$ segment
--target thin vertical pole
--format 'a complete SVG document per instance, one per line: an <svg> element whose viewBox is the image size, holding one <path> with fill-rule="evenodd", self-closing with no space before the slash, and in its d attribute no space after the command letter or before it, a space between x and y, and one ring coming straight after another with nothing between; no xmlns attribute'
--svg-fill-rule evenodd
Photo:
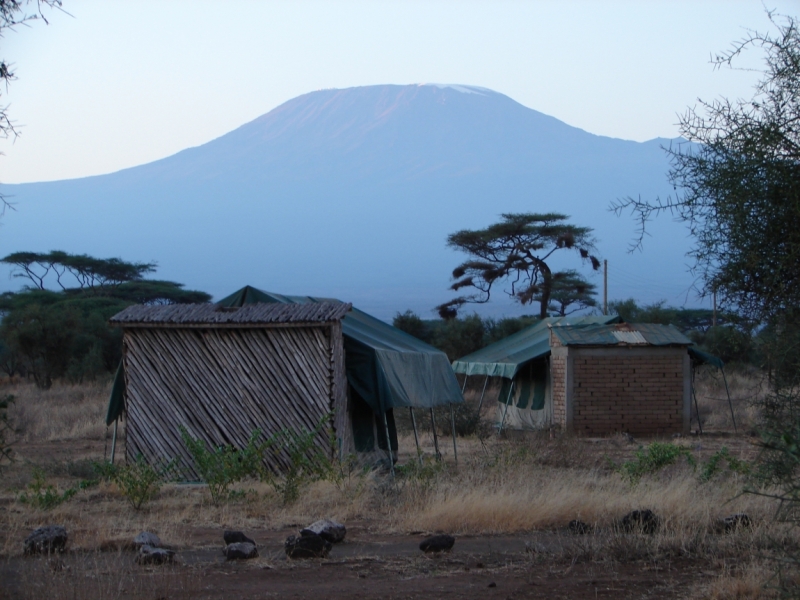
<svg viewBox="0 0 800 600"><path fill-rule="evenodd" d="M383 418L385 429L388 453L389 453L390 467L391 473L393 478L395 477L394 460L391 444L391 440L389 432L388 423L386 416L386 412L384 409L383 414Z"/></svg>
<svg viewBox="0 0 800 600"><path fill-rule="evenodd" d="M691 384L692 388L692 394L694 398L696 412L698 423L699 431L701 435L703 433L702 428L699 412L699 407L695 387L695 370L696 369L692 368Z"/></svg>
<svg viewBox="0 0 800 600"><path fill-rule="evenodd" d="M113 464L115 460L115 452L117 436L119 417L115 420L115 424L112 441L111 455L110 459L110 463Z"/></svg>
<svg viewBox="0 0 800 600"><path fill-rule="evenodd" d="M717 298L716 289L714 289L713 292L713 307L712 326L716 326L717 324Z"/></svg>
<svg viewBox="0 0 800 600"><path fill-rule="evenodd" d="M480 417L480 413L484 396L488 382L489 376L487 375L485 379L484 385L481 394L479 402L477 409L478 417Z"/></svg>
<svg viewBox="0 0 800 600"><path fill-rule="evenodd" d="M422 454L419 441L418 433L413 407L409 407L412 424L417 452L419 463L421 467L423 465Z"/></svg>
<svg viewBox="0 0 800 600"><path fill-rule="evenodd" d="M608 314L608 263L607 259L604 259L604 286L603 309L603 314L606 315Z"/></svg>
<svg viewBox="0 0 800 600"><path fill-rule="evenodd" d="M465 390L467 382L468 376L469 375L465 374L461 392L463 397Z"/></svg>
<svg viewBox="0 0 800 600"><path fill-rule="evenodd" d="M437 436L435 417L433 408L430 408L430 414L432 423L432 427L434 442L436 456L437 460L441 460L441 455L439 450L438 439L438 434Z"/></svg>
<svg viewBox="0 0 800 600"><path fill-rule="evenodd" d="M451 425L453 441L454 453L454 457L456 466L458 461L457 458L457 453L456 432L454 414L454 408L452 403L450 404L451 420Z"/></svg>
<svg viewBox="0 0 800 600"><path fill-rule="evenodd" d="M503 429L508 409L509 404L510 404L514 386L515 382L513 379L512 381L506 401L506 404L499 430L498 431L498 436L500 435Z"/></svg>
<svg viewBox="0 0 800 600"><path fill-rule="evenodd" d="M731 399L725 372L723 367L721 370L728 400L730 410L735 432L737 432L737 428Z"/></svg>

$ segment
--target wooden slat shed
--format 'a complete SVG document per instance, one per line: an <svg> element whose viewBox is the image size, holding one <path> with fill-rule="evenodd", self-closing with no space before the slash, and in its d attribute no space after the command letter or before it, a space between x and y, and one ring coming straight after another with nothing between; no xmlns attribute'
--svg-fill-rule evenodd
<svg viewBox="0 0 800 600"><path fill-rule="evenodd" d="M194 476L198 476L179 432L180 425L212 447L228 444L238 447L245 446L253 430L260 429L266 437L284 428L311 430L332 411L336 418L332 426L340 448L331 448L329 431L321 431L316 443L328 452L352 450L352 436L346 416L346 382L341 321L352 305L335 301L310 304L252 304L236 308L207 305L131 306L110 320L123 328L123 362L127 417L126 454L129 461L141 454L150 462L178 458ZM286 458L269 455L268 467L280 471Z"/></svg>

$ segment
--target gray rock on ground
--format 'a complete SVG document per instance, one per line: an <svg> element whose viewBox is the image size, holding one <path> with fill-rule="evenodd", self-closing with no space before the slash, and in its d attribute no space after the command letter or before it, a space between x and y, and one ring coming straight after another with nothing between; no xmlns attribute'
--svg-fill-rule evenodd
<svg viewBox="0 0 800 600"><path fill-rule="evenodd" d="M68 536L66 530L63 526L51 525L38 528L31 533L24 541L24 554L48 554L58 552L65 552Z"/></svg>
<svg viewBox="0 0 800 600"><path fill-rule="evenodd" d="M247 542L235 542L227 545L224 551L226 560L244 560L258 557L258 551L255 544Z"/></svg>
<svg viewBox="0 0 800 600"><path fill-rule="evenodd" d="M453 536L446 534L439 534L427 538L420 543L419 548L426 553L430 553L449 552L453 547L455 540Z"/></svg>
<svg viewBox="0 0 800 600"><path fill-rule="evenodd" d="M660 520L658 516L649 509L637 510L632 511L626 515L620 520L619 525L621 530L627 532L639 532L649 534L654 534L660 528Z"/></svg>
<svg viewBox="0 0 800 600"><path fill-rule="evenodd" d="M305 528L300 532L302 536L306 532L310 532L320 536L327 541L333 544L339 543L344 540L346 533L346 527L342 524L331 519L323 519L313 523Z"/></svg>
<svg viewBox="0 0 800 600"><path fill-rule="evenodd" d="M320 536L310 531L304 530L307 531L299 536L289 536L285 542L285 551L287 556L292 559L326 558L332 548L332 544Z"/></svg>
<svg viewBox="0 0 800 600"><path fill-rule="evenodd" d="M240 543L249 543L256 547L256 542L247 536L241 531L225 530L223 536L226 546L231 544Z"/></svg>
<svg viewBox="0 0 800 600"><path fill-rule="evenodd" d="M136 562L141 565L158 565L175 562L175 552L162 548L156 548L146 545L140 546L140 548L136 558Z"/></svg>
<svg viewBox="0 0 800 600"><path fill-rule="evenodd" d="M138 548L145 545L149 546L153 548L160 548L163 546L161 540L156 534L149 532L144 531L139 533L134 540L134 545Z"/></svg>
<svg viewBox="0 0 800 600"><path fill-rule="evenodd" d="M752 521L746 513L737 513L718 520L716 527L717 532L722 533L730 533L740 529L749 528L752 526Z"/></svg>

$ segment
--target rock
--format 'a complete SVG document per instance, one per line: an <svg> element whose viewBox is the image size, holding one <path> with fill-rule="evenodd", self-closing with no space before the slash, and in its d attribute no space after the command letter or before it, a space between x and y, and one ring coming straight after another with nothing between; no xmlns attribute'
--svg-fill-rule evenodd
<svg viewBox="0 0 800 600"><path fill-rule="evenodd" d="M431 536L422 541L419 546L420 550L426 553L430 553L449 552L452 548L456 538L447 534L441 534L439 535Z"/></svg>
<svg viewBox="0 0 800 600"><path fill-rule="evenodd" d="M568 528L571 533L578 535L583 535L591 533L593 528L589 524L579 520L573 520L568 523Z"/></svg>
<svg viewBox="0 0 800 600"><path fill-rule="evenodd" d="M313 523L300 531L301 535L308 532L318 535L327 541L333 544L339 543L344 540L346 533L346 529L344 525L336 521L329 519L323 519Z"/></svg>
<svg viewBox="0 0 800 600"><path fill-rule="evenodd" d="M318 535L312 532L308 532L299 536L289 536L285 542L285 551L288 557L294 559L317 558L326 558L332 548L332 544Z"/></svg>
<svg viewBox="0 0 800 600"><path fill-rule="evenodd" d="M136 558L136 562L141 565L156 565L174 562L175 553L170 550L162 548L156 548L146 545L142 545Z"/></svg>
<svg viewBox="0 0 800 600"><path fill-rule="evenodd" d="M142 532L138 534L134 540L134 544L137 549L145 545L149 546L153 548L162 548L162 543L160 539L156 534L149 532Z"/></svg>
<svg viewBox="0 0 800 600"><path fill-rule="evenodd" d="M231 544L242 543L247 543L256 546L256 542L250 538L246 536L243 532L239 531L225 530L223 536L226 546Z"/></svg>
<svg viewBox="0 0 800 600"><path fill-rule="evenodd" d="M34 554L41 553L48 554L56 552L65 552L68 536L65 528L60 526L52 525L38 528L31 533L24 541L24 554Z"/></svg>
<svg viewBox="0 0 800 600"><path fill-rule="evenodd" d="M647 510L634 510L623 517L620 522L620 528L626 532L638 532L652 534L656 532L660 525L660 519L649 509Z"/></svg>
<svg viewBox="0 0 800 600"><path fill-rule="evenodd" d="M716 528L717 532L722 533L728 533L736 531L742 528L750 528L752 525L752 521L746 513L737 513L718 520Z"/></svg>
<svg viewBox="0 0 800 600"><path fill-rule="evenodd" d="M487 587L492 588L496 588L497 586L498 585L494 582L490 582Z"/></svg>
<svg viewBox="0 0 800 600"><path fill-rule="evenodd" d="M247 542L235 542L227 545L224 552L227 560L248 559L258 557L258 551L255 544Z"/></svg>

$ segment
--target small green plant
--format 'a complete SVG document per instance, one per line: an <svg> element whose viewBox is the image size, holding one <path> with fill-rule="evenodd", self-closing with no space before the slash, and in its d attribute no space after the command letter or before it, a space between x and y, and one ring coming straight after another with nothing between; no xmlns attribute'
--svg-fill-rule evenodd
<svg viewBox="0 0 800 600"><path fill-rule="evenodd" d="M676 462L680 457L685 457L688 464L695 468L697 463L691 451L687 448L670 443L658 442L653 442L646 449L640 446L636 452L633 460L625 462L618 466L612 463L613 467L626 479L633 485L637 484L643 476L656 473L662 469Z"/></svg>
<svg viewBox="0 0 800 600"><path fill-rule="evenodd" d="M263 475L262 461L263 453L269 442L261 442L262 432L258 429L253 431L246 446L240 449L226 444L209 450L204 441L192 437L188 432L185 427L181 426L180 431L183 441L193 458L195 467L208 487L212 502L216 507L223 501L231 498L230 489L231 485L248 477Z"/></svg>
<svg viewBox="0 0 800 600"><path fill-rule="evenodd" d="M47 484L44 472L38 468L33 468L33 480L28 485L26 489L19 497L19 501L40 510L50 510L68 500L78 493L78 488L71 487L60 493L58 488L51 484Z"/></svg>
<svg viewBox="0 0 800 600"><path fill-rule="evenodd" d="M281 498L284 505L291 505L299 499L302 489L314 481L337 478L337 470L330 456L332 445L324 450L316 441L320 431L329 426L331 415L325 415L311 432L304 428L297 430L288 428L279 431L267 440L266 445L275 455L283 458L282 463L286 465L280 475L265 472L265 479Z"/></svg>
<svg viewBox="0 0 800 600"><path fill-rule="evenodd" d="M108 463L96 463L95 469L99 476L116 484L120 491L134 509L138 510L156 495L164 482L169 478L175 467L175 460L163 464L154 466L148 463L140 453L134 462L121 465L115 465Z"/></svg>
<svg viewBox="0 0 800 600"><path fill-rule="evenodd" d="M703 465L699 478L701 482L709 482L715 475L719 473L722 467L721 465L723 460L727 463L728 469L731 472L746 475L751 472L750 464L731 455L726 446L724 446L709 458Z"/></svg>

